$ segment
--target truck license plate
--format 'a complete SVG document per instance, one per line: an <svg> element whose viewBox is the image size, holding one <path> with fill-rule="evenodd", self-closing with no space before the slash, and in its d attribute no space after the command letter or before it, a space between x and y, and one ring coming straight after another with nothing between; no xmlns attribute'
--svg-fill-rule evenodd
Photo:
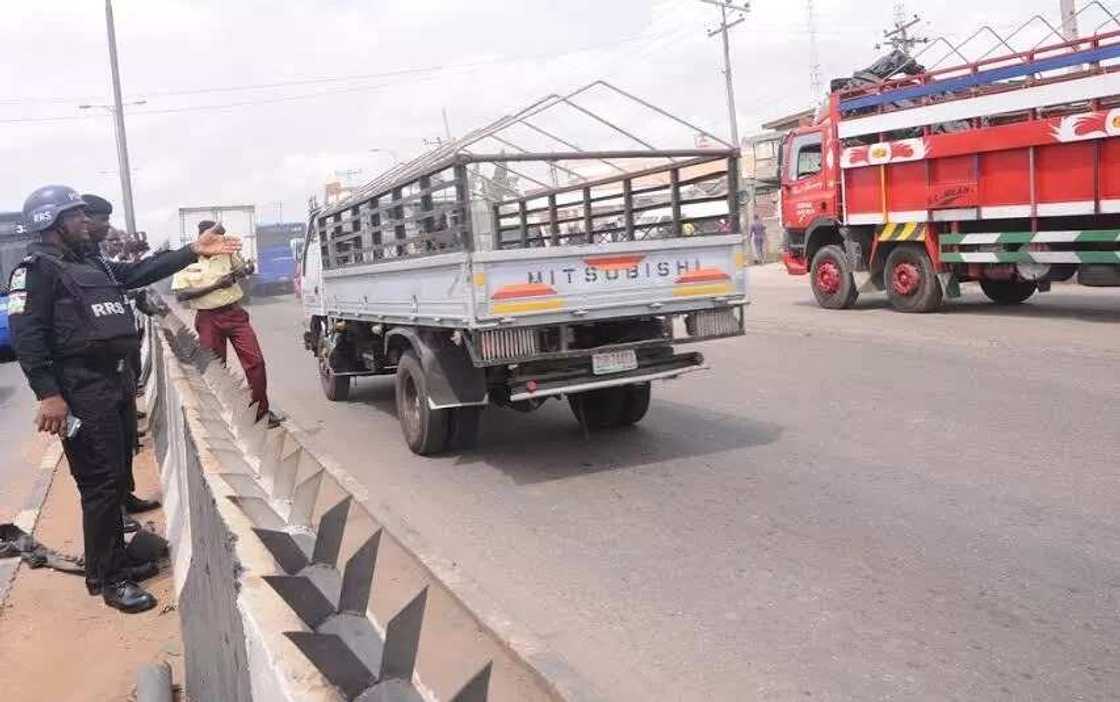
<svg viewBox="0 0 1120 702"><path fill-rule="evenodd" d="M624 350L611 352L600 353L592 355L593 375L599 375L611 374L636 369L638 365L635 350Z"/></svg>

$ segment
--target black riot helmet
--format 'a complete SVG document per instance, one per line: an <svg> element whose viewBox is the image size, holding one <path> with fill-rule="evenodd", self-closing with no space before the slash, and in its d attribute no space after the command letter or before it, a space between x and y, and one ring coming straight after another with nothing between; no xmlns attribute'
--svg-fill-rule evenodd
<svg viewBox="0 0 1120 702"><path fill-rule="evenodd" d="M48 230L55 226L63 213L74 209L87 207L79 192L70 187L58 185L47 185L36 190L25 200L22 213L28 230L36 233Z"/></svg>

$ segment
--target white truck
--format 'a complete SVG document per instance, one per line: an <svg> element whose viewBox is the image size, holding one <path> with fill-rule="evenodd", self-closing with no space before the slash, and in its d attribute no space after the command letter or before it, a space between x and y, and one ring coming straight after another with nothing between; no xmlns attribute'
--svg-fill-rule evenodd
<svg viewBox="0 0 1120 702"><path fill-rule="evenodd" d="M706 368L701 353L676 349L686 343L742 335L748 287L738 213L738 153L733 150L632 151L474 154L446 148L442 154L403 166L344 201L311 211L301 263L306 347L316 356L324 393L331 400L346 400L354 377L395 374L397 411L406 442L415 453L426 455L475 445L482 408L492 404L529 412L550 398L566 397L576 418L591 430L637 423L647 413L652 383ZM520 192L506 176L534 162L547 168L589 159L611 164L617 172L605 177Z"/></svg>

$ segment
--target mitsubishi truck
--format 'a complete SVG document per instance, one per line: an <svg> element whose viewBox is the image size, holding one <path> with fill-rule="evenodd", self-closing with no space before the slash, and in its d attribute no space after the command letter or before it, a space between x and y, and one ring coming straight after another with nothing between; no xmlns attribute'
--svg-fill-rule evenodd
<svg viewBox="0 0 1120 702"><path fill-rule="evenodd" d="M998 304L1018 304L1058 282L1072 280L1087 286L1120 287L1120 32L1109 32L950 68L925 71L896 56L875 66L879 74L839 81L813 123L787 133L781 147L782 218L788 244L784 259L789 274L810 276L811 291L822 308L841 309L852 306L861 293L885 290L894 308L906 312L931 312L960 293L960 282L977 282L988 297Z"/></svg>
<svg viewBox="0 0 1120 702"><path fill-rule="evenodd" d="M738 155L735 149L473 153L453 146L399 168L341 202L311 210L300 265L306 348L316 357L322 389L329 400L346 400L355 377L395 375L396 409L406 443L417 454L428 455L475 445L482 409L491 405L529 412L551 399L566 399L576 420L593 430L635 424L648 412L653 381L677 378L707 368L702 354L685 345L743 334L747 284L739 219ZM563 183L520 179L527 187L510 185L532 165L575 173L573 163L608 163L612 173Z"/></svg>

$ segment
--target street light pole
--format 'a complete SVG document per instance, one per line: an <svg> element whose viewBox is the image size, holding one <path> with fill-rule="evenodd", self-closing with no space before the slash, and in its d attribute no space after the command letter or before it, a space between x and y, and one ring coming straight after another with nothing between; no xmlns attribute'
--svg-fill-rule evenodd
<svg viewBox="0 0 1120 702"><path fill-rule="evenodd" d="M114 21L111 0L106 0L105 5L108 40L114 97L114 115L118 156L126 229L130 237L135 236L136 228L128 150L124 120Z"/></svg>

